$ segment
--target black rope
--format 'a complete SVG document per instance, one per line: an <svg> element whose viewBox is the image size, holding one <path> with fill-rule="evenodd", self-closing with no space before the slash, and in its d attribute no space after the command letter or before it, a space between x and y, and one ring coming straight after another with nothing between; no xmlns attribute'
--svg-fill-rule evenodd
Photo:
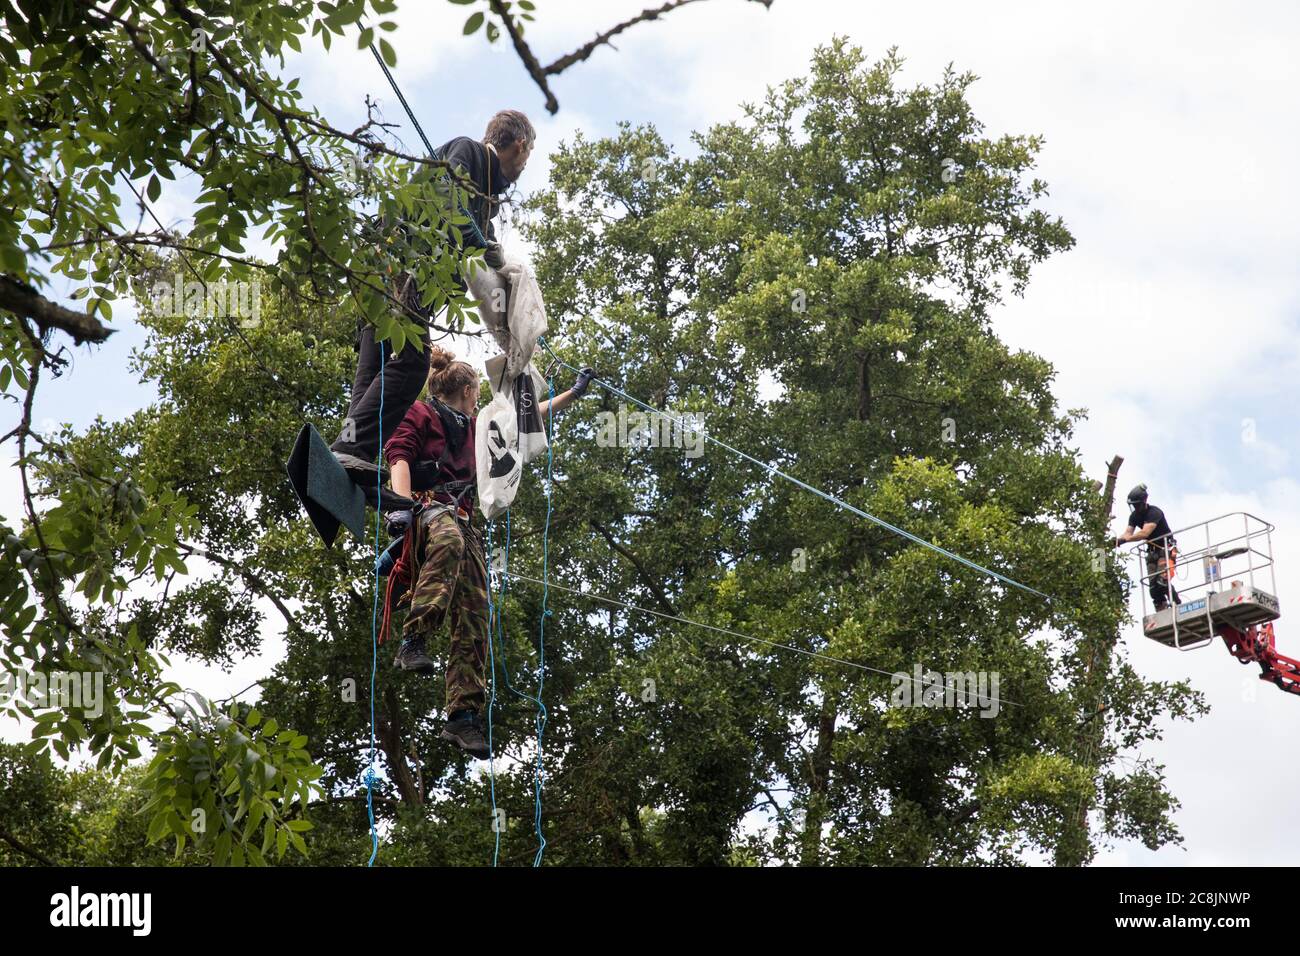
<svg viewBox="0 0 1300 956"><path fill-rule="evenodd" d="M427 152L432 159L434 150L415 115L401 91L380 54L372 42L369 47L391 87L404 109L414 128L423 142Z"/></svg>

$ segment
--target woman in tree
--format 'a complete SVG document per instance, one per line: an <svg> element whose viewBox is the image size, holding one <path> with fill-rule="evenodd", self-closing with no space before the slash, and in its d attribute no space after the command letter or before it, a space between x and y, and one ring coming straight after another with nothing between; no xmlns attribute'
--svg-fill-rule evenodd
<svg viewBox="0 0 1300 956"><path fill-rule="evenodd" d="M426 400L414 403L384 447L394 492L419 502L421 509L388 515L390 533L411 533L408 551L411 568L410 606L395 664L400 669L432 674L437 668L427 652L428 639L439 630L445 618L450 618L450 644L446 680L446 707L448 719L441 735L475 757L486 758L488 750L480 718L485 698L485 665L488 634L488 584L482 533L475 516L475 419L480 391L479 372L436 345L431 347ZM573 388L538 406L541 416L561 410L586 392L592 373L584 368Z"/></svg>

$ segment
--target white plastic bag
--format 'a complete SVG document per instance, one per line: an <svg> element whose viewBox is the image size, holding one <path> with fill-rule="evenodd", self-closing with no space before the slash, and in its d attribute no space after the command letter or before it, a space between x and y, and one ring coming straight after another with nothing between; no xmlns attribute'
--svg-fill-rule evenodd
<svg viewBox="0 0 1300 956"><path fill-rule="evenodd" d="M549 398L550 390L545 380L531 363L511 380L505 380L506 356L500 355L486 361L485 366L494 397L498 392L506 394L517 410L516 426L519 434L519 446L522 462L527 463L546 451L548 444L544 419L540 412L540 404Z"/></svg>
<svg viewBox="0 0 1300 956"><path fill-rule="evenodd" d="M547 437L538 406L549 394L548 387L531 363L538 340L548 329L545 307L536 279L526 263L510 257L499 270L486 267L476 270L468 282L483 323L504 353L485 362L493 396L491 403L479 413L476 426L476 458L478 493L481 510L489 520L506 510L513 501L520 480L522 465L547 449Z"/></svg>
<svg viewBox="0 0 1300 956"><path fill-rule="evenodd" d="M533 355L538 338L549 330L544 302L535 277L526 262L508 257L499 271L486 266L476 270L469 281L469 289L478 304L478 311L482 322L506 356L505 381L510 382L525 369Z"/></svg>
<svg viewBox="0 0 1300 956"><path fill-rule="evenodd" d="M509 393L503 391L497 394L488 405L479 412L475 430L476 477L479 505L485 517L491 520L509 508L517 492L522 470L516 408Z"/></svg>
<svg viewBox="0 0 1300 956"><path fill-rule="evenodd" d="M468 282L469 290L476 303L482 324L489 331L499 348L508 353L510 346L510 336L508 324L508 314L510 287L505 275L489 266L484 265L475 269Z"/></svg>

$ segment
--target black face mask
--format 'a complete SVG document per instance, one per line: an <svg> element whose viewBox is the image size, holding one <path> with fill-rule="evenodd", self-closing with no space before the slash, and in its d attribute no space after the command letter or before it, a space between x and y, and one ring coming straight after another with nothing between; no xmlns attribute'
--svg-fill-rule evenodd
<svg viewBox="0 0 1300 956"><path fill-rule="evenodd" d="M460 449L467 435L470 422L469 416L449 406L435 397L430 399L430 405L439 416L447 442L449 450L454 453Z"/></svg>

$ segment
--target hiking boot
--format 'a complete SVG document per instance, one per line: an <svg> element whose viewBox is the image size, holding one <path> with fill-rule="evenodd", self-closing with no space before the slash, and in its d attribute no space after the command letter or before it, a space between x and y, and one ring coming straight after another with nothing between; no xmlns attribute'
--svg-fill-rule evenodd
<svg viewBox="0 0 1300 956"><path fill-rule="evenodd" d="M470 712L463 712L446 723L440 735L441 739L451 741L465 752L479 759L487 759L490 753L487 741L482 731L481 721L477 714Z"/></svg>
<svg viewBox="0 0 1300 956"><path fill-rule="evenodd" d="M426 654L425 641L423 635L404 639L401 644L394 660L394 665L401 670L427 674L433 673L436 668L435 662Z"/></svg>

